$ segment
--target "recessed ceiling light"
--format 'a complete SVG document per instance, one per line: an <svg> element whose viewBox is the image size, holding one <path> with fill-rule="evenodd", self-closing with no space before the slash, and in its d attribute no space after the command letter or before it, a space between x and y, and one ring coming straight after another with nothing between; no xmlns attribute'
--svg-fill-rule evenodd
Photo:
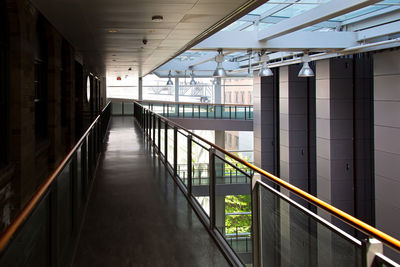
<svg viewBox="0 0 400 267"><path fill-rule="evenodd" d="M163 16L159 15L156 15L152 16L152 21L157 22L162 22L163 20Z"/></svg>
<svg viewBox="0 0 400 267"><path fill-rule="evenodd" d="M116 56L114 53L112 56Z"/></svg>
<svg viewBox="0 0 400 267"><path fill-rule="evenodd" d="M116 60L115 59L111 60L115 62Z"/></svg>
<svg viewBox="0 0 400 267"><path fill-rule="evenodd" d="M111 29L107 31L110 33L115 33L119 31L117 30Z"/></svg>

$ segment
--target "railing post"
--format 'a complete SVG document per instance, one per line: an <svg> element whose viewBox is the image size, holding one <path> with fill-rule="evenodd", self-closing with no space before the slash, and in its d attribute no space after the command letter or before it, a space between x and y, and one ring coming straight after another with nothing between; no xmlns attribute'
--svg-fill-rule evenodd
<svg viewBox="0 0 400 267"><path fill-rule="evenodd" d="M194 104L192 104L192 118L194 118Z"/></svg>
<svg viewBox="0 0 400 267"><path fill-rule="evenodd" d="M174 177L177 177L177 170L178 152L178 130L176 126L174 128L174 161L173 163Z"/></svg>
<svg viewBox="0 0 400 267"><path fill-rule="evenodd" d="M155 145L155 140L156 124L156 118L154 113L152 113L153 130L153 134L152 141L154 147Z"/></svg>
<svg viewBox="0 0 400 267"><path fill-rule="evenodd" d="M245 106L245 120L247 120L247 106Z"/></svg>
<svg viewBox="0 0 400 267"><path fill-rule="evenodd" d="M215 149L211 147L209 151L209 185L210 205L210 229L214 229L216 226L216 221L215 200L215 189L216 185L215 176Z"/></svg>
<svg viewBox="0 0 400 267"><path fill-rule="evenodd" d="M231 106L229 106L229 119L231 119Z"/></svg>
<svg viewBox="0 0 400 267"><path fill-rule="evenodd" d="M169 104L167 102L167 117L169 117Z"/></svg>
<svg viewBox="0 0 400 267"><path fill-rule="evenodd" d="M375 266L374 261L376 253L379 253L383 254L383 247L382 243L378 240L373 238L366 238L368 239L362 240L362 262L361 266L364 267L371 267Z"/></svg>
<svg viewBox="0 0 400 267"><path fill-rule="evenodd" d="M187 169L188 179L187 183L188 193L190 197L192 194L192 135L188 135L187 138Z"/></svg>
<svg viewBox="0 0 400 267"><path fill-rule="evenodd" d="M235 104L235 119L237 119L237 106Z"/></svg>
<svg viewBox="0 0 400 267"><path fill-rule="evenodd" d="M198 118L202 117L200 115L200 109L201 111L200 107L202 106L198 105Z"/></svg>
<svg viewBox="0 0 400 267"><path fill-rule="evenodd" d="M158 117L158 128L157 126L158 130L158 154L162 153L161 152L161 139L160 141L161 137L161 119L162 118Z"/></svg>
<svg viewBox="0 0 400 267"><path fill-rule="evenodd" d="M165 122L165 139L164 137L165 144L164 142L165 149L164 154L165 158L165 162L168 163L168 122Z"/></svg>
<svg viewBox="0 0 400 267"><path fill-rule="evenodd" d="M256 181L261 181L261 176L258 174L254 174L252 178L251 188L251 192L252 220L252 232L253 256L253 266L260 267L262 266L262 256L261 252L262 247L261 236L261 223L260 208L261 210L260 202L260 198L259 183Z"/></svg>
<svg viewBox="0 0 400 267"><path fill-rule="evenodd" d="M217 107L218 106L214 105L214 119L216 119L216 111Z"/></svg>

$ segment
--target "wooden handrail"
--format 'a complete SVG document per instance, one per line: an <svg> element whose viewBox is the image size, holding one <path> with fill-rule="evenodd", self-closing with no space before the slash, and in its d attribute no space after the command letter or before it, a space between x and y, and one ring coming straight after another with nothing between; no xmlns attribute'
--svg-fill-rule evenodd
<svg viewBox="0 0 400 267"><path fill-rule="evenodd" d="M110 104L110 101L103 109L86 131L76 144L58 166L48 178L42 184L38 190L19 213L12 222L5 230L0 236L0 252L3 251L6 246L14 234L30 214L47 191L53 182L63 170L68 163L71 159L76 151L83 142L92 129L99 119L101 115Z"/></svg>
<svg viewBox="0 0 400 267"><path fill-rule="evenodd" d="M316 197L287 182L276 176L240 158L220 147L192 132L191 132L178 124L150 110L148 110L163 120L168 121L168 125L171 124L180 129L187 132L189 134L232 158L275 183L287 189L298 196L311 203L325 210L332 215L336 217L367 235L376 238L395 250L400 253L400 241L397 239L375 228L364 222ZM137 104L141 103L136 102Z"/></svg>

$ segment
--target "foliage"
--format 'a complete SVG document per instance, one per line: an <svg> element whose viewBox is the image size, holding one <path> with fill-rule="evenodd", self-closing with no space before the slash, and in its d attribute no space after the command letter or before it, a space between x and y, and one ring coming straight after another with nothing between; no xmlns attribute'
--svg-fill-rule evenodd
<svg viewBox="0 0 400 267"><path fill-rule="evenodd" d="M242 215L226 215L225 220L226 233L229 234L238 232L239 233L251 233L251 214L244 214ZM251 199L250 195L236 195L232 196L225 196L225 213L234 213L247 212L251 212Z"/></svg>

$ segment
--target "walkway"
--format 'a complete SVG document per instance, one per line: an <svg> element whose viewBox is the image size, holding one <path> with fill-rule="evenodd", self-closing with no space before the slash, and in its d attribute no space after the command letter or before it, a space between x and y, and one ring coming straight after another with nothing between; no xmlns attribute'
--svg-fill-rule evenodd
<svg viewBox="0 0 400 267"><path fill-rule="evenodd" d="M87 212L76 253L73 266L109 266L113 267L128 266L229 266L224 257L188 203L184 195L174 183L171 177L157 157L153 157L152 149L143 140L142 133L131 117L112 117L111 128L102 157L89 201Z"/></svg>

